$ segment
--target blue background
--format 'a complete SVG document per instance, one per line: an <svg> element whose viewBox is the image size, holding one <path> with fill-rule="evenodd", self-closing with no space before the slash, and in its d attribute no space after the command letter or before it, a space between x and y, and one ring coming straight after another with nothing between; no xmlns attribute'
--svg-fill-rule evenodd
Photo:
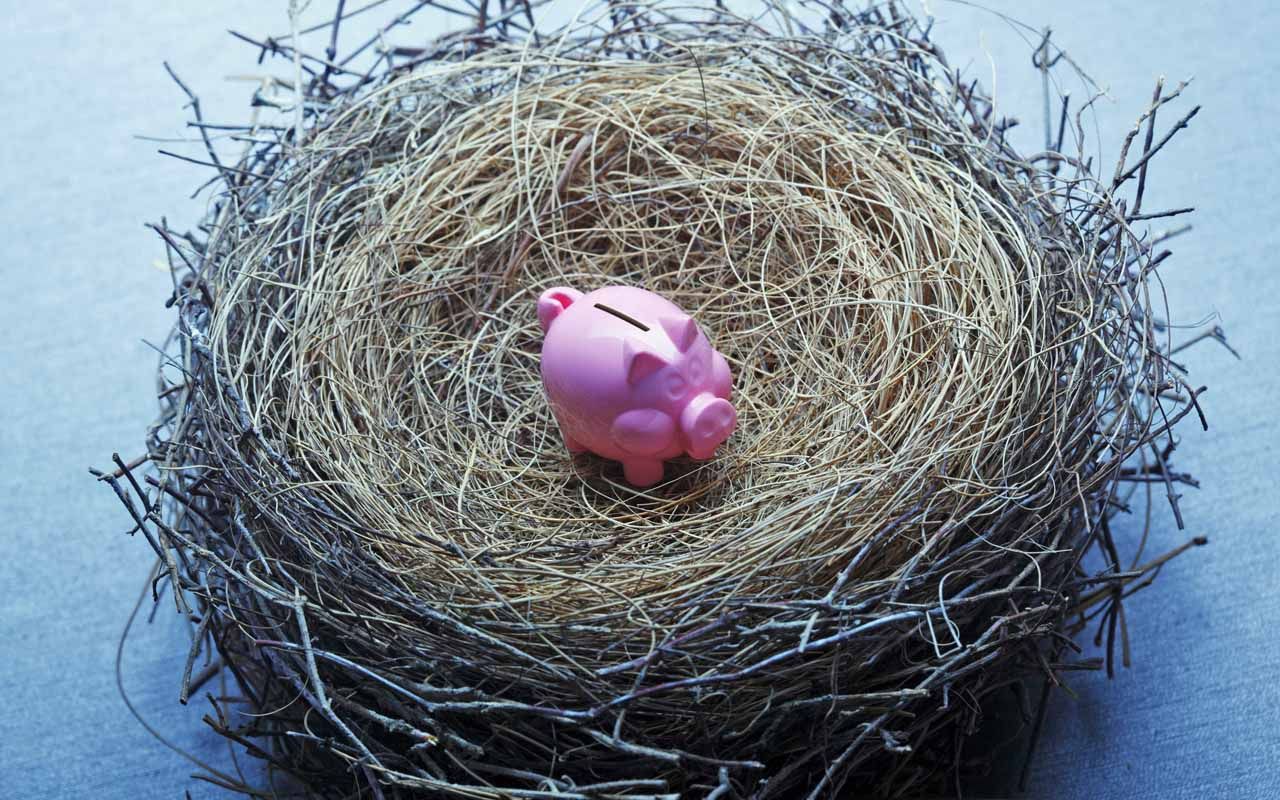
<svg viewBox="0 0 1280 800"><path fill-rule="evenodd" d="M199 155L191 142L159 144L134 135L189 138L182 96L160 67L166 58L201 96L209 120L241 121L255 84L226 76L291 72L283 60L256 67L254 50L224 33L283 34L289 29L284 2L4 2L0 11L0 372L0 796L130 798L219 797L221 791L190 779L191 765L147 734L128 714L115 689L112 665L120 630L147 573L150 552L142 541L125 538L125 515L109 491L88 478L87 465L106 466L113 451L136 456L154 404L151 389L155 355L141 339L161 340L170 325L160 243L142 224L165 214L179 228L195 223L205 203L187 196L208 174L199 167L155 155L158 147ZM1194 323L1219 314L1244 362L1209 343L1187 355L1194 383L1208 384L1209 433L1185 427L1177 464L1203 480L1183 501L1188 530L1179 533L1165 513L1156 517L1155 550L1204 534L1212 543L1178 559L1127 606L1135 665L1109 682L1101 673L1072 676L1077 701L1059 693L1033 773L1029 796L1049 798L1280 798L1280 595L1276 587L1280 331L1276 192L1280 13L1271 2L1078 2L996 2L997 10L1055 30L1055 38L1110 93L1096 108L1103 157L1109 155L1149 98L1155 77L1195 78L1186 96L1205 109L1155 163L1146 208L1197 205L1194 232L1177 240L1163 271L1175 322ZM1029 45L995 14L956 3L931 2L936 34L952 61L994 89L1004 111L1022 118L1028 147L1040 140L1039 80L1029 65ZM226 747L198 721L208 705L176 703L186 633L170 602L125 648L125 685L141 712L172 741L225 769L233 769ZM394 41L430 36L446 19L436 15L396 34ZM380 8L350 25L350 41L388 13ZM316 23L333 11L328 2L317 0L303 20Z"/></svg>

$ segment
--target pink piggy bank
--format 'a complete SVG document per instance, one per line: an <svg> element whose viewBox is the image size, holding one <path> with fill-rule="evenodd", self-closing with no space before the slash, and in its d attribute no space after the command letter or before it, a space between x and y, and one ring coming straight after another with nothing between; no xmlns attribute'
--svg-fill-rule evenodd
<svg viewBox="0 0 1280 800"><path fill-rule="evenodd" d="M732 377L724 357L713 348L691 317L673 303L649 291L634 287L610 286L585 294L566 286L549 289L538 298L537 312L545 334L541 359L542 381L569 452L589 451L622 462L627 481L639 486L651 486L663 477L664 461L686 453L697 459L708 459L736 427L736 411L729 401Z"/></svg>

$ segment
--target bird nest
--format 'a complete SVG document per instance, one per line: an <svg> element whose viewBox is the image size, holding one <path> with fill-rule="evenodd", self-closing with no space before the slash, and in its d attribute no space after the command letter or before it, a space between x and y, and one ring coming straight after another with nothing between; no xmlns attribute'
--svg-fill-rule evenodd
<svg viewBox="0 0 1280 800"><path fill-rule="evenodd" d="M107 474L161 558L157 573L197 623L182 696L201 652L217 655L257 714L244 726L229 709L210 722L325 797L430 795L476 798L823 797L847 787L894 796L929 790L972 765L962 746L993 691L1026 683L1047 689L1071 663L1072 635L1099 619L1113 650L1124 597L1166 560L1120 555L1107 521L1134 485L1166 481L1171 426L1198 406L1173 364L1150 281L1164 254L1136 225L1148 163L1168 137L1155 138L1155 111L1178 93L1160 91L1128 140L1116 175L1098 179L1081 156L1082 126L1064 101L1045 153L1026 159L1011 147L988 98L949 67L918 21L890 6L851 11L836 5L815 25L768 4L775 26L713 8L602 6L551 37L527 32L535 8L517 4L425 49L392 51L364 76L270 40L304 74L290 125L261 127L238 165L209 156L224 183L198 235L156 227L172 249L178 319L161 372L162 414L142 459ZM632 488L616 463L565 450L539 380L538 294L557 284L588 290L611 284L640 284L690 311L731 366L740 428L711 461L675 460L658 486ZM1035 57L1047 76L1054 50L1046 38ZM1145 126L1142 154L1127 155Z"/></svg>

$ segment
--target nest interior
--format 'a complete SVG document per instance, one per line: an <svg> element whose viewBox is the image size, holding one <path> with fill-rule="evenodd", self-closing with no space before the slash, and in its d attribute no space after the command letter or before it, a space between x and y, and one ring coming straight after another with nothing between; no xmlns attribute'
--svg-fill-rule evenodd
<svg viewBox="0 0 1280 800"><path fill-rule="evenodd" d="M1106 520L1169 454L1156 445L1196 402L1170 363L1147 281L1162 257L1132 225L1118 192L1133 176L1104 183L1058 142L1042 162L1014 153L986 97L957 77L914 19L884 8L830 15L824 27L784 36L721 10L622 12L611 6L590 22L542 42L487 24L489 40L452 39L339 93L327 68L307 89L319 111L248 154L227 180L201 238L160 230L174 251L179 317L161 379L162 415L147 444L161 471L144 491L126 463L110 476L160 556L159 572L199 623L191 654L217 652L259 715L246 725L213 723L271 761L323 796L423 794L471 797L822 797L849 788L898 795L933 789L967 762L962 741L978 724L982 699L1001 688L1056 680L1075 632L1097 617L1115 633L1123 595L1164 561L1121 563ZM711 462L676 461L656 488L632 489L612 462L565 453L541 388L535 298L554 284L590 289L622 282L659 291L693 314L733 369L740 428ZM1087 552L1102 553L1101 578L1081 567Z"/></svg>
<svg viewBox="0 0 1280 800"><path fill-rule="evenodd" d="M619 622L615 656L626 660L651 647L646 608L698 585L709 594L703 616L747 585L769 596L815 598L885 520L902 513L923 481L938 483L930 502L937 520L982 510L987 498L1018 480L1035 483L1054 454L1023 450L1043 420L1026 419L1023 409L1053 408L1052 364L1029 359L1029 342L1051 347L1055 332L1039 330L1056 290L1040 281L1041 260L1011 218L986 213L999 206L974 178L922 152L901 132L853 132L816 99L797 98L739 68L638 65L580 68L472 107L435 128L430 115L411 115L391 135L413 149L365 174L370 188L353 203L350 188L317 198L319 236L363 228L358 240L313 242L325 265L282 276L272 255L293 219L282 215L243 244L211 330L220 361L242 390L255 424L280 436L319 495L336 510L378 532L368 543L415 593L526 629L541 657L600 658L594 640L547 647L534 632L543 624ZM673 299L699 319L736 371L742 430L714 461L679 466L666 486L643 494L619 485L617 465L589 456L570 459L557 435L537 370L540 339L533 302L542 290L562 283L591 288L618 283L645 285ZM422 84L414 77L388 91L416 96ZM355 120L334 132L344 140L364 128ZM455 546L493 562L459 561ZM316 149L350 147L321 134ZM481 62L456 71L515 69ZM308 193L322 175L314 173L294 189ZM420 541L422 533L454 545L444 549ZM873 561L901 561L889 545ZM554 213L539 214L562 183ZM886 570L868 563L855 580Z"/></svg>

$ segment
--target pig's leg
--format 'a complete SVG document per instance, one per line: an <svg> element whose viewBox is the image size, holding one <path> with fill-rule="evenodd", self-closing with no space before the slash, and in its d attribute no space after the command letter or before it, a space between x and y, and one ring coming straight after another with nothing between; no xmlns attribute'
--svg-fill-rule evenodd
<svg viewBox="0 0 1280 800"><path fill-rule="evenodd" d="M622 413L613 421L610 432L611 438L624 452L641 457L653 456L667 448L673 442L676 431L676 424L672 417L658 409L647 408L632 410Z"/></svg>
<svg viewBox="0 0 1280 800"><path fill-rule="evenodd" d="M639 487L646 487L656 484L662 479L664 472L664 465L661 460L651 459L630 459L623 462L624 474L628 482Z"/></svg>
<svg viewBox="0 0 1280 800"><path fill-rule="evenodd" d="M676 434L675 422L672 417L657 409L648 408L630 410L619 415L614 421L610 431L612 439L626 455L622 460L626 479L635 486L650 486L660 481L663 475L663 461L655 457L671 445Z"/></svg>
<svg viewBox="0 0 1280 800"><path fill-rule="evenodd" d="M576 454L586 452L588 449L562 430L562 434L566 448L572 454Z"/></svg>
<svg viewBox="0 0 1280 800"><path fill-rule="evenodd" d="M587 448L575 439L571 435L563 424L557 418L557 425L561 433L566 449L572 454L576 454L586 452Z"/></svg>

